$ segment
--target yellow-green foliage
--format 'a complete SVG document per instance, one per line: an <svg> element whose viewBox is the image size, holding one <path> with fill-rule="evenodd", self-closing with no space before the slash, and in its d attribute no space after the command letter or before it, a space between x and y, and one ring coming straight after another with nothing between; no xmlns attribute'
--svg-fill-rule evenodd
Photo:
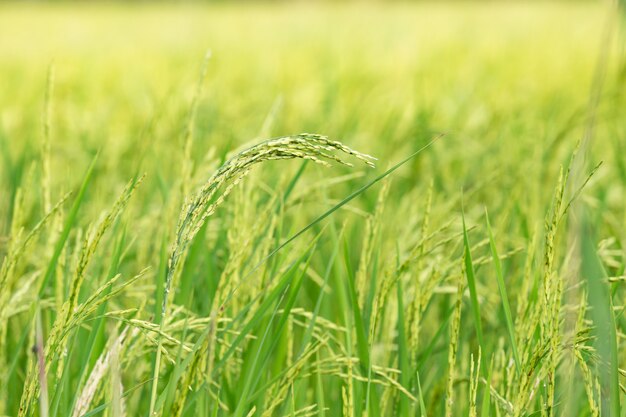
<svg viewBox="0 0 626 417"><path fill-rule="evenodd" d="M626 356L626 163L624 18L609 3L324 3L264 4L138 3L61 4L0 3L0 416L369 416L625 416Z"/></svg>

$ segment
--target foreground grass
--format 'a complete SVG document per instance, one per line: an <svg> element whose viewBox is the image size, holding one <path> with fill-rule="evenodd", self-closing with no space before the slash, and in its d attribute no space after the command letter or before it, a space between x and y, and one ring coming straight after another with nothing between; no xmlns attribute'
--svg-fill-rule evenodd
<svg viewBox="0 0 626 417"><path fill-rule="evenodd" d="M309 416L464 415L476 416L593 415L625 416L625 289L626 185L623 50L606 42L606 10L597 5L471 6L466 5L278 7L100 6L0 6L0 108L0 258L0 416L163 415ZM322 132L341 144L316 135L294 135L303 131ZM377 156L376 169L366 166L372 159L351 149Z"/></svg>

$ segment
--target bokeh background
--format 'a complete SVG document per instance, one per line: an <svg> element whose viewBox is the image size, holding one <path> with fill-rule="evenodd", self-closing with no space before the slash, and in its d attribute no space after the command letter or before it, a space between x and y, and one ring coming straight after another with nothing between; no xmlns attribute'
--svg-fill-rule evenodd
<svg viewBox="0 0 626 417"><path fill-rule="evenodd" d="M190 350L204 327L185 328L182 323L209 320L224 282L250 281L221 314L228 320L250 305L254 307L221 336L224 347L256 317L254 297L274 288L266 282L307 253L314 236L321 235L294 308L313 312L321 292L319 337L332 336L332 346L304 365L279 411L294 413L325 398L323 415L358 415L368 407L369 389L349 360L357 348L351 315L356 309L339 289L358 271L368 284L359 294L372 361L414 397L407 397L389 381L375 387L384 415L419 415L421 394L429 415L467 415L473 408L468 389L478 344L469 291L462 286L457 361L448 362L455 328L448 329L459 283L465 281L462 209L468 226L487 350L482 353L492 364L492 392L479 385L479 403L487 402L486 415L597 415L587 390L607 414L616 402L608 371L621 372L617 383L624 385L624 274L626 262L626 51L623 6L607 1L305 2L62 2L0 2L0 259L9 253L16 229L32 230L49 206L71 190L73 198L96 154L93 174L51 283L36 291L69 210L65 205L7 278L0 311L0 415L18 415L33 358L28 345L34 338L34 304L41 302L44 337L50 334L71 284L84 240L132 177L147 174L121 217L116 221L91 261L78 301L84 302L114 271L130 277L147 267L146 278L109 302L112 319L95 328L88 319L75 330L62 355L51 355L48 378L53 415L70 415L96 361L127 324L137 328L115 374L124 384L127 415L149 415L155 346L153 323L157 323L166 260L183 202L236 150L267 138L306 132L321 133L378 158L376 169L336 167L329 169L275 161L258 168L210 219L183 265L181 286L173 289L174 310L163 330ZM293 363L304 330L294 315L287 333L262 320L250 333L260 341L267 328L280 347L260 366L254 359L259 346L246 338L230 361L221 365L207 391L193 385L182 415L209 415L202 399L220 397L219 415L243 414L256 406L260 414L284 387L272 385ZM257 273L249 272L270 250L370 180L441 133L443 137L392 175L387 184L364 193L303 236ZM526 392L514 375L503 306L490 251L484 211L488 211L502 261L520 351L534 388ZM609 337L585 338L599 325L591 310L607 307L611 298L617 354L608 367ZM549 229L562 170L573 169L563 197L575 213L555 230ZM92 414L122 415L105 407L117 392L102 381L91 405ZM548 355L544 321L555 319L561 332L556 357ZM588 276L579 269L587 263L603 285L585 311ZM258 371L258 394L238 409L242 384ZM541 300L544 290L561 294L553 317ZM267 208L284 197L294 177L300 178L291 196L268 218ZM547 385L556 373L556 408L546 407ZM162 367L158 393L174 374L172 362ZM376 297L381 297L378 327L369 327ZM355 384L352 410L342 391ZM455 401L445 394L453 369ZM45 416L34 395L29 413ZM603 163L579 195L578 190L599 162ZM117 265L110 264L119 246L125 250ZM180 345L167 338L165 347L175 353ZM545 270L547 253L553 250L554 265ZM420 305L419 314L411 316L409 305ZM401 352L410 345L411 353L405 363ZM329 367L315 380L320 364ZM591 233L581 233L583 218ZM569 161L582 140L575 162Z"/></svg>

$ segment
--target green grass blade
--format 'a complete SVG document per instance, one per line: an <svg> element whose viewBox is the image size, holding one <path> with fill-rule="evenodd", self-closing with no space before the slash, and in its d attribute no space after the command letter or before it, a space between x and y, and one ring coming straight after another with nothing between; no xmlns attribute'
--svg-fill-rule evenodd
<svg viewBox="0 0 626 417"><path fill-rule="evenodd" d="M471 307L474 318L476 333L479 345L483 352L487 352L485 343L484 342L481 319L480 307L477 294L475 275L471 252L467 229L464 215L464 211L462 208L463 244L464 242L464 257L465 273L467 280L470 295Z"/></svg>
<svg viewBox="0 0 626 417"><path fill-rule="evenodd" d="M368 411L367 415L376 416L380 415L379 404L380 401L378 397L377 392L372 386L371 381L371 364L370 350L367 333L364 324L354 282L355 276L349 256L349 249L346 241L344 238L344 255L347 272L346 278L348 291L348 298L347 296L348 307L352 313L353 325L356 331L357 352L359 357L359 362L361 373L368 376L368 380L366 384L366 407ZM359 414L360 408L360 402L355 401L356 413ZM351 328L349 320L346 324Z"/></svg>
<svg viewBox="0 0 626 417"><path fill-rule="evenodd" d="M487 382L483 392L482 404L481 407L481 417L489 417L490 415L491 391L490 387L491 387L492 374L493 368L493 360L489 367L489 368L486 380Z"/></svg>
<svg viewBox="0 0 626 417"><path fill-rule="evenodd" d="M612 308L613 304L606 282L607 275L598 256L595 246L595 239L593 229L588 217L583 217L581 233L581 243L582 275L587 278L589 293L589 301L597 339L595 343L599 360L597 372L602 391L609 394L601 396L602 410L608 410L609 417L621 417L620 391L619 380L617 332L614 313Z"/></svg>
<svg viewBox="0 0 626 417"><path fill-rule="evenodd" d="M346 267L348 270L347 278L348 298L352 312L357 339L357 348L362 369L362 371L366 372L370 365L370 359L366 329L365 330L360 308L358 304L358 298L354 283L354 274L350 264L347 243L344 239L344 251L346 263Z"/></svg>
<svg viewBox="0 0 626 417"><path fill-rule="evenodd" d="M262 369L257 369L257 364L266 365L270 355L280 341L279 337L287 322L290 314L300 290L304 276L311 260L312 255L315 250L315 245L308 254L305 266L299 274L296 274L295 282L290 283L289 294L282 312L276 325L276 328L272 331L273 341L268 349L263 349L268 336L277 313L280 302L276 304L276 308L270 319L267 329L261 342L251 368L251 372L247 381L245 382L238 406L234 413L235 417L243 417L248 393L258 384L260 377L263 373Z"/></svg>
<svg viewBox="0 0 626 417"><path fill-rule="evenodd" d="M512 348L514 360L516 365L516 372L518 376L522 369L521 363L515 339L514 328L506 287L503 276L500 259L498 254L491 227L488 214L485 207L485 213L489 238L490 247L496 271L496 276L501 297L503 310L504 310L507 329L510 343Z"/></svg>

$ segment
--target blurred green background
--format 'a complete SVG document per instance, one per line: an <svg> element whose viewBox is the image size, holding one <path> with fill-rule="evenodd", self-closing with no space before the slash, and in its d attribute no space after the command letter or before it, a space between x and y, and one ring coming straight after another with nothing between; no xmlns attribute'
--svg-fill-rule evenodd
<svg viewBox="0 0 626 417"><path fill-rule="evenodd" d="M487 403L486 415L591 415L595 408L585 395L587 372L577 363L589 363L597 382L596 401L614 408L615 396L609 397L605 350L592 351L593 315L583 309L587 277L576 269L592 258L592 275L608 288L614 309L600 296L589 302L589 311L602 306L613 313L617 353L610 372L624 370L624 277L626 261L626 67L623 16L611 2L458 2L192 2L0 3L0 258L8 254L15 230L31 230L45 212L45 178L42 161L49 155L52 203L78 188L96 153L95 169L52 281L39 296L34 289L48 267L51 250L70 209L67 202L18 263L0 300L7 300L1 331L0 415L17 415L32 358L28 344L34 337L34 304L41 302L44 336L49 335L71 285L85 237L116 199L125 183L140 172L147 174L122 216L106 234L91 263L79 298L82 303L115 271L129 277L148 267L147 277L109 302L110 316L99 329L88 320L73 330L66 351L50 358L50 397L57 415L71 415L74 401L98 358L127 324L121 317L152 324L158 311L167 256L184 198L202 185L234 149L271 137L308 132L321 133L378 158L376 170L340 167L325 170L309 163L300 178L298 162L273 162L258 168L208 222L184 262L180 287L173 290L175 307L163 331L191 349L215 307L217 288L228 281L250 280L221 313L226 320L234 317L232 333L219 331L223 350L239 331L250 331L230 360L217 367L209 391L220 400L219 415L229 415L244 400L246 413L255 405L261 413L283 386L274 386L302 349L303 323L325 293L315 330L331 344L306 361L280 410L290 416L325 397L326 415L350 415L342 390L354 383L353 415L359 415L371 400L362 369L346 365L358 351L351 314L362 313L372 361L391 380L412 394L410 406L397 385L385 380L371 391L383 398L380 415L418 415L422 393L429 416L445 414L448 375L455 374L453 415L467 415L472 409L468 387L478 346L472 298L462 286L458 360L450 366L452 309L457 301L457 286L465 282L462 206L468 227L486 343L484 358L493 363L492 391L479 384L479 404ZM124 388L139 387L125 399L128 415L148 415L155 350L154 332L133 333L120 365ZM290 265L300 265L315 234L321 236L307 270L287 332L256 316L256 296L263 298ZM386 194L375 187L343 207L253 274L249 272L268 252L359 187L442 132L443 138L391 176ZM484 208L489 212L502 262L520 350L536 390L525 392L515 375L503 306L489 244ZM579 227L583 217L565 218L552 242L547 236L561 167L566 168L580 138L585 140L564 195L565 202L576 196L576 213L584 212L594 235L582 235ZM563 333L545 334L549 317L541 296L557 281L562 287L555 318ZM345 301L356 270L368 277L364 307ZM193 386L183 415L209 415L206 392ZM53 67L53 93L49 102L49 153L44 145L47 74ZM279 345L261 365L254 361L263 334ZM546 384L557 373L556 411L546 407ZM103 381L91 409L116 398ZM540 355L558 334L557 366ZM376 297L381 297L379 327L368 328ZM174 374L171 362L163 364L158 394ZM261 395L246 397L240 382L253 379ZM603 164L579 196L576 189L600 160ZM417 319L408 312L421 296L425 300ZM193 141L189 157L184 150L189 119ZM544 270L548 251L554 250L554 267ZM285 197L292 178L299 178L292 195ZM168 339L165 347L175 353L180 346ZM125 249L118 263L112 261L119 248ZM418 392L414 371L419 371L422 385ZM44 416L33 399L32 414ZM208 50L205 79L199 77ZM317 381L320 362L328 367ZM279 299L275 312L286 307Z"/></svg>

